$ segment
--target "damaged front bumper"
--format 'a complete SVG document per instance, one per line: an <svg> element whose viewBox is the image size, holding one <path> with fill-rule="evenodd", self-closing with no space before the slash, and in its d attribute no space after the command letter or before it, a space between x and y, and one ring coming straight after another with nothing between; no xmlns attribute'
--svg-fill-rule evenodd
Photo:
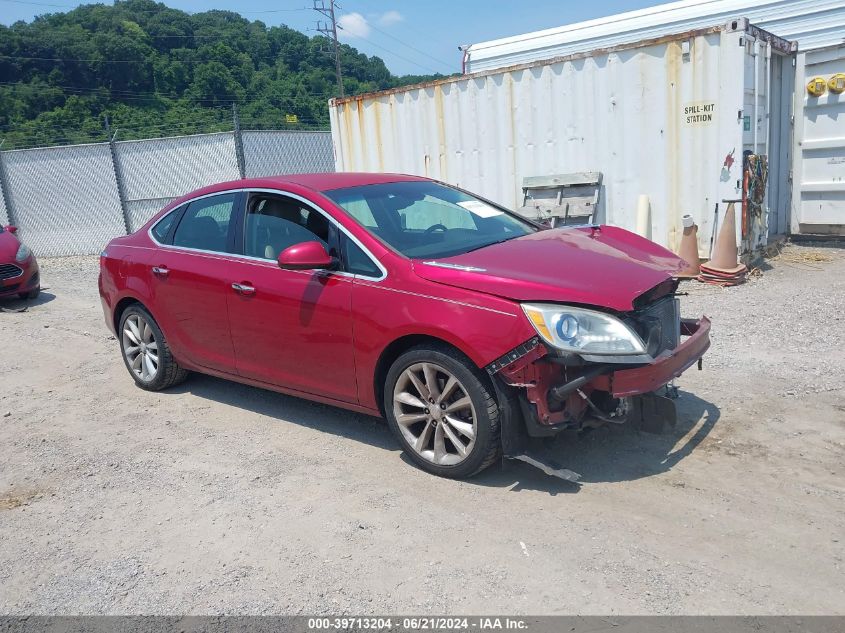
<svg viewBox="0 0 845 633"><path fill-rule="evenodd" d="M505 457L522 461L541 469L547 474L575 483L581 476L553 462L532 448L532 444L566 430L578 430L608 422L619 423L633 421L641 424L643 430L655 430L675 424L675 406L672 400L653 393L697 362L701 369L701 359L709 347L710 320L703 316L699 319L682 319L680 333L687 338L673 349L664 351L646 363L636 366L607 363L589 363L573 366L570 359L563 359L548 348L537 338L532 339L487 366L499 399L502 446Z"/></svg>
<svg viewBox="0 0 845 633"><path fill-rule="evenodd" d="M629 399L653 392L670 382L700 360L709 347L710 320L705 317L698 319L681 319L681 335L687 337L676 348L665 351L637 366L593 362L573 365L570 359L563 359L547 347L536 337L488 365L487 370L516 401L528 435L535 437L549 436L566 429L578 429L597 421L623 422L631 409Z"/></svg>
<svg viewBox="0 0 845 633"><path fill-rule="evenodd" d="M711 325L709 319L703 317L697 320L689 319L681 319L681 335L689 337L676 348L664 352L648 364L632 369L616 370L592 383L595 389L608 391L615 398L629 397L654 391L678 377L691 366L699 361L710 346L709 334Z"/></svg>

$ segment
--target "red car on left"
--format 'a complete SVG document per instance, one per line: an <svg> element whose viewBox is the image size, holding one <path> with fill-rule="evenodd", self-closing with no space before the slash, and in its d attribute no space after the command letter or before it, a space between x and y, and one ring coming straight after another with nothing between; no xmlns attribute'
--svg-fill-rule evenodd
<svg viewBox="0 0 845 633"><path fill-rule="evenodd" d="M37 297L40 291L40 281L39 268L36 258L29 248L16 237L17 228L13 226L0 227L0 299L16 295L24 299Z"/></svg>

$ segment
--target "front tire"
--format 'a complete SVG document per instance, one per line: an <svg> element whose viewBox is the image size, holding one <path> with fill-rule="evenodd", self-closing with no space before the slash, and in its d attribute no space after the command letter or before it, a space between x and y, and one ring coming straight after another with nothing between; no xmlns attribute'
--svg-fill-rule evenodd
<svg viewBox="0 0 845 633"><path fill-rule="evenodd" d="M428 345L413 348L404 353L393 363L386 377L384 393L384 407L389 426L408 457L421 468L435 475L451 478L465 478L476 474L488 467L500 456L499 410L486 376L465 356L452 348Z"/></svg>
<svg viewBox="0 0 845 633"><path fill-rule="evenodd" d="M148 391L158 391L175 385L185 380L189 372L176 364L163 333L150 313L137 303L128 307L121 316L118 334L123 360L130 374L138 386Z"/></svg>
<svg viewBox="0 0 845 633"><path fill-rule="evenodd" d="M29 291L21 293L19 293L19 298L25 300L34 300L39 296L40 292L40 286L39 286Z"/></svg>

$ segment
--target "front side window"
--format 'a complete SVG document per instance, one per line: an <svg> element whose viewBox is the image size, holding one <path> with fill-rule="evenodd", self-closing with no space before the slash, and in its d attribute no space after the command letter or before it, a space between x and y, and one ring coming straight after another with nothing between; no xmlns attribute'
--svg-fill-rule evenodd
<svg viewBox="0 0 845 633"><path fill-rule="evenodd" d="M226 252L229 227L235 205L235 193L203 198L190 203L177 227L173 237L173 245L190 248L219 252Z"/></svg>
<svg viewBox="0 0 845 633"><path fill-rule="evenodd" d="M456 189L431 181L404 181L345 188L323 192L372 233L400 253L411 258L436 258L452 256L539 231L537 226L520 218L514 214ZM363 209L368 210L368 215L363 215Z"/></svg>
<svg viewBox="0 0 845 633"><path fill-rule="evenodd" d="M328 248L330 222L320 213L296 199L283 196L254 195L250 196L244 230L245 243L244 252L247 256L275 260L284 249L299 243L309 241L318 241Z"/></svg>
<svg viewBox="0 0 845 633"><path fill-rule="evenodd" d="M364 250L359 247L352 239L344 236L343 244L343 248L345 267L346 272L364 276L377 278L382 276L382 271Z"/></svg>

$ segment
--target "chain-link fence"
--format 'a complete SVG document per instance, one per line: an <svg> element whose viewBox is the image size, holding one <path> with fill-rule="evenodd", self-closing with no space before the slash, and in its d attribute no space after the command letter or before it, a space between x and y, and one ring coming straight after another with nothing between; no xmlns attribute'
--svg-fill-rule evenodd
<svg viewBox="0 0 845 633"><path fill-rule="evenodd" d="M136 230L172 199L203 186L227 180L290 173L334 171L331 137L329 132L245 131L132 141L7 151L0 154L0 223L18 225L20 237L40 256L56 256L98 253L112 237Z"/></svg>
<svg viewBox="0 0 845 633"><path fill-rule="evenodd" d="M334 159L330 133L327 139L326 132L287 131L244 131L242 138L246 177L262 177L282 173L291 174L295 173L324 172L334 171ZM308 156L309 160L305 162L299 160L299 156Z"/></svg>
<svg viewBox="0 0 845 633"><path fill-rule="evenodd" d="M119 142L115 143L115 154L117 158L118 172L122 181L129 227L133 231L140 227L156 212L171 200L185 193L212 183L240 178L234 133L221 133L190 136ZM311 165L306 153L303 163ZM285 173L277 170L274 174Z"/></svg>
<svg viewBox="0 0 845 633"><path fill-rule="evenodd" d="M6 206L5 198L6 196L5 190L3 182L2 174L0 174L0 225L5 226L9 224L9 218Z"/></svg>

